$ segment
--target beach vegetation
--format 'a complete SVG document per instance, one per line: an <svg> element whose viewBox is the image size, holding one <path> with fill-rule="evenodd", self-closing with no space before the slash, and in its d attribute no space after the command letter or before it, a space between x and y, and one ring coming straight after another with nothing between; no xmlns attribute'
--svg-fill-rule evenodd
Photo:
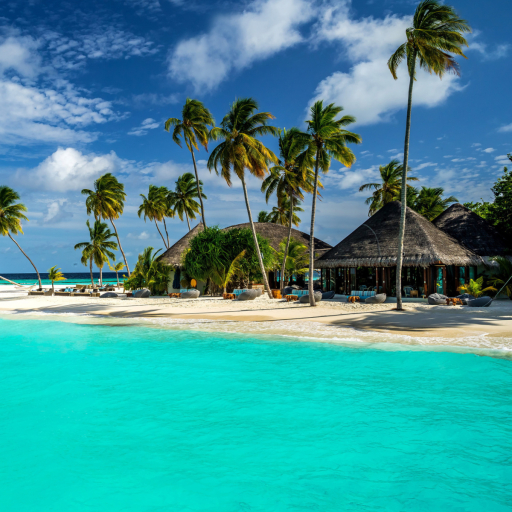
<svg viewBox="0 0 512 512"><path fill-rule="evenodd" d="M23 234L22 225L22 221L30 221L26 215L27 207L22 203L18 202L20 198L19 194L11 188L6 186L0 186L0 232L2 236L7 236L13 242L32 265L36 273L40 288L42 288L42 282L38 270L33 262L24 251L12 235Z"/></svg>
<svg viewBox="0 0 512 512"><path fill-rule="evenodd" d="M125 268L125 264L121 262L113 262L107 261L108 266L111 271L116 273L117 284L118 288L120 286L119 277L119 272L120 272Z"/></svg>
<svg viewBox="0 0 512 512"><path fill-rule="evenodd" d="M201 194L201 188L202 184L199 179L194 151L199 151L199 145L203 146L206 151L208 150L208 142L210 138L210 132L209 127L213 127L215 124L214 118L208 109L198 100L187 98L186 102L182 109L182 119L174 118L169 118L165 124L165 130L169 132L173 128L172 135L173 141L181 147L181 137L183 137L185 144L191 153L194 168L197 193L197 197L200 203L202 220L204 226L206 227L203 198L207 198Z"/></svg>
<svg viewBox="0 0 512 512"><path fill-rule="evenodd" d="M402 183L402 175L403 167L398 160L395 159L385 165L379 167L380 182L373 182L364 184L359 188L359 192L374 190L371 196L366 199L365 204L369 205L369 210L368 217L374 214L384 206L389 203L400 199ZM408 176L406 181L418 181L418 177ZM414 190L412 186L408 185L409 193Z"/></svg>
<svg viewBox="0 0 512 512"><path fill-rule="evenodd" d="M170 206L168 198L169 192L165 186L157 186L150 184L147 196L140 194L143 199L143 201L138 210L139 219L143 215L145 221L147 219L155 222L156 227L163 241L165 248L168 249L170 245L165 220L166 217L173 217L174 213ZM167 238L167 242L160 230L158 222L163 222Z"/></svg>
<svg viewBox="0 0 512 512"><path fill-rule="evenodd" d="M426 187L424 186L420 189L413 188L408 195L408 205L410 208L424 216L427 220L432 221L447 209L452 204L458 202L458 199L454 196L444 197L444 189L441 187Z"/></svg>
<svg viewBox="0 0 512 512"><path fill-rule="evenodd" d="M228 284L234 279L237 274L240 275L242 270L241 263L246 253L246 249L239 253L228 266L222 266L214 270L211 275L211 278L214 284L222 288L223 288L223 293L226 293Z"/></svg>
<svg viewBox="0 0 512 512"><path fill-rule="evenodd" d="M347 143L359 144L362 140L360 136L344 128L356 121L354 117L346 115L338 118L339 114L343 111L343 107L330 104L324 106L323 101L319 100L312 105L310 111L310 118L307 122L308 127L309 143L314 149L315 155L315 173L314 177L310 235L310 264L309 275L314 276L314 231L319 178L319 169L326 174L329 170L332 157L349 168L355 162L356 158L352 151L347 147ZM309 297L311 306L316 306L313 290L313 279L309 279Z"/></svg>
<svg viewBox="0 0 512 512"><path fill-rule="evenodd" d="M287 283L292 275L305 274L309 269L308 265L309 259L307 246L303 244L298 240L292 237L288 242L288 238L283 239L279 245L279 250L277 256L278 261L285 259L285 271L281 269L282 283Z"/></svg>
<svg viewBox="0 0 512 512"><path fill-rule="evenodd" d="M200 204L194 199L198 198L198 193L200 193L203 199L207 199L207 197L203 191L203 182L199 180L199 188L197 185L196 180L192 173L186 173L178 177L173 191L169 191L167 197L170 207L182 222L186 216L189 231L191 230L190 219L194 220L196 219L196 215L200 210Z"/></svg>
<svg viewBox="0 0 512 512"><path fill-rule="evenodd" d="M462 51L462 46L468 46L467 40L463 37L464 33L472 32L468 23L457 15L453 7L444 4L438 0L423 0L418 5L413 17L412 26L406 29L406 41L393 53L388 62L389 69L394 79L398 79L398 68L405 59L409 76L409 83L403 165L401 193L401 205L407 205L407 172L408 168L411 125L411 118L414 82L417 78L417 66L431 74L435 74L441 78L447 73L459 74L459 66L454 56L465 56ZM402 301L402 286L401 282L402 270L403 244L406 216L406 207L402 208L399 231L396 278L397 300L397 310L403 310Z"/></svg>
<svg viewBox="0 0 512 512"><path fill-rule="evenodd" d="M110 260L115 261L116 257L112 251L119 249L117 243L111 240L116 235L111 232L106 223L96 220L91 227L89 220L86 223L89 233L89 241L76 244L73 249L82 251L81 263L85 266L89 265L91 281L92 286L94 286L93 269L93 263L100 269L100 284L102 280L102 270L104 265Z"/></svg>
<svg viewBox="0 0 512 512"><path fill-rule="evenodd" d="M492 286L484 287L484 277L482 276L475 280L470 279L470 283L462 285L458 288L461 293L467 293L477 298L482 296L488 292L495 292L498 290Z"/></svg>
<svg viewBox="0 0 512 512"><path fill-rule="evenodd" d="M248 287L250 281L263 281L257 251L260 252L266 270L272 269L275 264L275 253L267 239L257 234L258 251L254 243L251 228L238 228L225 231L215 226L207 228L202 232L197 234L190 243L190 248L183 257L183 269L188 277L203 281L211 280L216 284L223 287L232 282L237 283L243 288ZM231 273L231 279L224 284L219 284L228 273ZM243 257L238 256L243 253Z"/></svg>
<svg viewBox="0 0 512 512"><path fill-rule="evenodd" d="M497 256L490 259L498 264L498 269L493 269L492 275L488 280L489 284L498 289L498 290L504 287L504 291L511 300L512 298L512 262L508 258L501 256Z"/></svg>
<svg viewBox="0 0 512 512"><path fill-rule="evenodd" d="M295 214L304 210L300 206L304 196L304 192L312 193L314 188L314 166L315 148L310 142L310 136L297 128L279 130L279 159L278 164L270 169L270 175L263 181L261 189L265 193L267 204L274 191L277 197L277 204L270 213L270 222L288 226L288 245L291 238L292 230L292 225L298 226L302 220ZM284 250L280 273L285 274L285 259L288 248ZM284 281L281 279L281 293L284 288ZM322 189L323 185L319 182L318 187Z"/></svg>
<svg viewBox="0 0 512 512"><path fill-rule="evenodd" d="M57 266L52 266L48 271L48 279L51 281L52 285L52 292L56 291L55 290L54 287L54 283L60 281L66 280L63 273L62 273L60 268L57 268Z"/></svg>
<svg viewBox="0 0 512 512"><path fill-rule="evenodd" d="M155 251L153 247L147 247L139 256L132 275L124 281L124 288L130 290L138 290L144 288L149 289L152 295L158 295L163 293L167 293L168 287L172 272L172 267L162 262L158 257L161 249Z"/></svg>
<svg viewBox="0 0 512 512"><path fill-rule="evenodd" d="M258 215L257 222L262 223L270 223L271 221L271 216L269 212L261 210Z"/></svg>
<svg viewBox="0 0 512 512"><path fill-rule="evenodd" d="M223 140L212 152L208 161L208 168L224 178L228 186L232 184L231 175L233 171L241 182L254 243L257 247L258 242L251 211L246 183L246 171L260 179L264 178L271 163L277 164L278 160L275 154L260 141L258 137L269 135L278 136L278 129L268 124L274 117L270 112L259 112L258 103L252 98L240 98L235 101L223 119L220 127L213 128L210 133L212 140ZM260 251L255 251L260 267L260 271L270 298L273 298L266 273L263 259Z"/></svg>
<svg viewBox="0 0 512 512"><path fill-rule="evenodd" d="M81 193L87 196L86 203L87 215L93 214L96 220L110 220L115 232L119 249L123 257L128 274L130 276L130 270L126 256L123 250L117 228L115 222L123 213L124 209L124 202L126 198L126 194L124 190L124 184L120 183L115 176L110 173L106 173L96 180L94 184L93 190L87 189L83 189Z"/></svg>

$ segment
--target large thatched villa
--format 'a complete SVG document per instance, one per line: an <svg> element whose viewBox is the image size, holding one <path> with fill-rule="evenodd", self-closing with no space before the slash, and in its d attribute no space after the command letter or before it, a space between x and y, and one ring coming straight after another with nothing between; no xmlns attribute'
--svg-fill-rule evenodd
<svg viewBox="0 0 512 512"><path fill-rule="evenodd" d="M324 290L333 290L341 294L349 294L352 290L371 289L382 290L390 296L395 296L396 268L399 223L401 211L401 202L395 201L386 205L332 249L317 260L316 267L322 269L322 282ZM477 276L477 268L485 264L484 258L461 243L450 234L440 229L416 212L407 207L406 216L406 230L404 240L402 284L406 296L419 297L436 292L454 296L459 285Z"/></svg>
<svg viewBox="0 0 512 512"><path fill-rule="evenodd" d="M180 268L182 264L182 254L189 248L191 240L204 229L203 223L199 223L165 252L161 257L162 262L174 267L175 271L172 277L172 287L169 288L170 291L179 291L180 286L179 281ZM255 223L255 228L257 233L268 240L271 246L278 251L279 245L288 235L288 227L276 224L268 223ZM322 240L315 238L315 255L320 256L332 249L332 246ZM301 242L309 249L310 235L296 229L292 229L292 237ZM270 271L268 275L269 281L270 288L279 288L279 271ZM250 223L243 223L224 228L224 230L250 228ZM304 285L303 276L295 276L296 283L300 285ZM198 283L198 287L202 292L206 283Z"/></svg>

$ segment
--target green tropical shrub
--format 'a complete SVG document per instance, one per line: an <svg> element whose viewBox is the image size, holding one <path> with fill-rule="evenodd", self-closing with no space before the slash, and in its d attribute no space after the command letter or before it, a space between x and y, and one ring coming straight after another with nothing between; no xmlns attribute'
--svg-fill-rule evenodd
<svg viewBox="0 0 512 512"><path fill-rule="evenodd" d="M172 268L157 259L157 256L160 250L154 252L153 247L147 247L139 256L135 267L130 277L124 281L124 289L135 290L145 288L149 289L152 295L162 294L167 292L169 281L171 276Z"/></svg>
<svg viewBox="0 0 512 512"><path fill-rule="evenodd" d="M460 285L459 289L461 293L467 293L472 295L477 298L481 296L485 293L489 291L496 292L497 290L492 286L487 287L483 289L484 281L483 276L475 280L470 279L470 283L466 285Z"/></svg>

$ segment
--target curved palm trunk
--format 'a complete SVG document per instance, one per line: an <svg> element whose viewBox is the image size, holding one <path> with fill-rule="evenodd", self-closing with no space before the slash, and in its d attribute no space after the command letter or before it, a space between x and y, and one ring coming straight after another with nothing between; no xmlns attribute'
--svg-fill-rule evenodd
<svg viewBox="0 0 512 512"><path fill-rule="evenodd" d="M93 259L91 256L90 261L90 271L91 283L94 289L95 284L94 283L93 272L92 267L93 269Z"/></svg>
<svg viewBox="0 0 512 512"><path fill-rule="evenodd" d="M191 147L190 145L193 162L196 179L196 182L199 199L201 207L201 213L202 221L205 229L207 227L206 225L204 211L204 206L201 191L200 189L198 173L195 158L194 152L192 146ZM189 231L190 229L190 224L189 226ZM188 221L188 216L187 219Z"/></svg>
<svg viewBox="0 0 512 512"><path fill-rule="evenodd" d="M120 240L117 230L116 226L112 218L110 218L110 220L114 228L118 243L119 248L122 254L126 267L129 276L130 278L130 270L128 264L127 259L123 250Z"/></svg>
<svg viewBox="0 0 512 512"><path fill-rule="evenodd" d="M410 77L406 126L406 132L404 150L404 159L402 177L401 202L401 212L398 241L398 253L397 258L396 281L397 311L403 311L402 298L402 284L401 279L403 259L403 251L405 227L406 223L407 197L407 176L409 152L411 119L412 102L415 66ZM416 58L416 52L413 53L413 61L415 64Z"/></svg>
<svg viewBox="0 0 512 512"><path fill-rule="evenodd" d="M270 299L273 299L272 291L270 288L267 275L264 267L262 258L261 253L257 239L256 233L253 220L248 197L247 189L244 177L242 177L241 180L243 188L244 196L252 232L256 250L261 270L266 288Z"/></svg>
<svg viewBox="0 0 512 512"><path fill-rule="evenodd" d="M100 275L99 282L99 286L103 286L102 275L102 268L104 267L99 267Z"/></svg>
<svg viewBox="0 0 512 512"><path fill-rule="evenodd" d="M289 224L289 228L287 241L286 246L284 253L283 261L281 271L281 294L283 295L285 285L284 280L285 275L286 261L288 253L291 237L292 231L293 209L293 199L294 198L290 197L290 207Z"/></svg>
<svg viewBox="0 0 512 512"><path fill-rule="evenodd" d="M118 271L116 271L117 286L119 289L120 285L119 280Z"/></svg>
<svg viewBox="0 0 512 512"><path fill-rule="evenodd" d="M10 233L8 235L11 240L16 244L19 249L23 254L29 261L35 270L36 272L39 284L39 287L42 288L42 284L40 276L38 271L35 265L25 252L23 250L13 237L12 237Z"/></svg>
<svg viewBox="0 0 512 512"><path fill-rule="evenodd" d="M165 240L158 226L157 221L158 220L154 219L155 220L155 224L159 233L161 236L165 247L168 248L166 244Z"/></svg>
<svg viewBox="0 0 512 512"><path fill-rule="evenodd" d="M52 281L52 293L54 293L55 292L54 287L54 281Z"/></svg>
<svg viewBox="0 0 512 512"><path fill-rule="evenodd" d="M187 221L189 231L191 230L190 221L189 222L189 217L186 210L185 209L185 213Z"/></svg>
<svg viewBox="0 0 512 512"><path fill-rule="evenodd" d="M318 148L317 151L315 166L315 175L313 195L312 208L311 218L310 237L310 258L309 281L308 285L310 306L317 306L314 298L314 284L313 280L314 274L314 228L316 212L316 204L318 185L319 161L319 156L320 148Z"/></svg>
<svg viewBox="0 0 512 512"><path fill-rule="evenodd" d="M167 247L168 249L170 245L168 232L167 229L165 219L165 217L163 217L163 221L166 234L167 240Z"/></svg>

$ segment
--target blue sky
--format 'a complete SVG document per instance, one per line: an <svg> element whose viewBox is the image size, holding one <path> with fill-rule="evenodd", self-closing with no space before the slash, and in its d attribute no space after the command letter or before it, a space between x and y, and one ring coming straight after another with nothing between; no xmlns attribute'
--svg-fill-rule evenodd
<svg viewBox="0 0 512 512"><path fill-rule="evenodd" d="M359 121L351 128L362 136L363 144L352 148L358 160L350 170L334 162L327 178L317 217L316 235L335 245L367 218L366 195L357 193L360 185L375 178L379 166L402 156L404 132L407 80L405 68L395 83L386 66L387 59L404 39L416 2L407 0L251 0L245 1L111 0L80 2L43 0L1 1L0 27L0 183L16 188L29 210L29 221L18 239L42 272L54 264L66 271L86 271L72 246L87 239L84 199L79 192L106 171L114 173L125 184L128 195L125 213L117 225L132 266L139 252L146 246L162 247L155 226L136 217L141 194L146 192L149 184L172 186L180 174L192 170L190 154L174 144L162 126L167 117L178 117L187 95L204 101L219 123L235 97L254 96L263 110L274 113L276 127L303 127L309 105L318 98L341 105ZM512 46L510 0L495 0L484 5L476 0L453 0L452 4L473 28L466 60L461 59L461 77L448 76L441 80L421 73L415 86L410 163L421 185L442 186L462 202L490 198L490 188L506 162L506 154L512 150L511 66ZM206 152L196 155L208 199L205 205L207 223L224 226L248 221L239 183L231 188L205 168ZM30 266L9 239L0 240L0 271L5 272L32 272ZM253 214L266 207L257 179L248 182ZM176 219L168 221L173 242L185 234L188 226ZM301 229L308 232L311 197L307 198ZM269 138L264 141L275 150L277 142Z"/></svg>

